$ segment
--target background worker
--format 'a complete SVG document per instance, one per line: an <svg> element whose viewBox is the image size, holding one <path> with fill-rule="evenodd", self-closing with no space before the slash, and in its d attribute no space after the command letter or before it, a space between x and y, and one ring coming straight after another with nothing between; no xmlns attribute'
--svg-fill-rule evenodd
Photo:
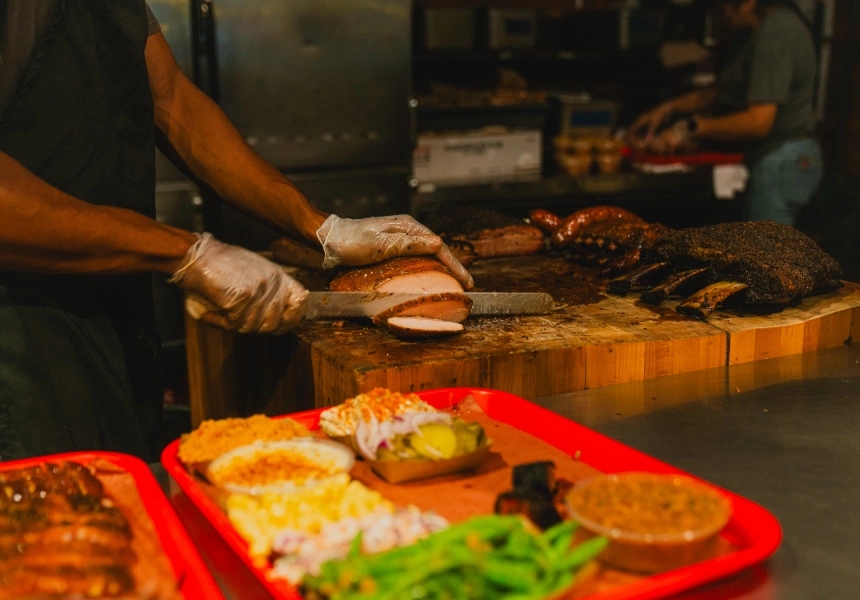
<svg viewBox="0 0 860 600"><path fill-rule="evenodd" d="M816 72L816 58L808 23L792 0L718 0L717 13L729 30L747 39L722 69L715 87L696 91L665 102L639 117L629 129L629 143L649 151L666 154L675 153L692 143L702 147L719 143L744 152L750 173L746 196L745 217L750 220L771 220L792 225L801 208L808 203L820 183L823 168L820 148L813 136L815 121L813 106Z"/></svg>

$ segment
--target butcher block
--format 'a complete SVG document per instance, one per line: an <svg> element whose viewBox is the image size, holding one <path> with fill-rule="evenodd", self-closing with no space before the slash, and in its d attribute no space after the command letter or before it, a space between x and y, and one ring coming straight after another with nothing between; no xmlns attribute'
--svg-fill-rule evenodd
<svg viewBox="0 0 860 600"><path fill-rule="evenodd" d="M607 296L595 271L550 254L476 262L470 269L478 291L549 292L557 302L552 313L536 316L468 318L462 335L437 340L403 341L364 320L308 321L288 336L238 335L186 318L192 419L194 427L203 419L262 412L277 414L340 403L347 398L378 386L404 391L456 386L486 387L506 391L529 399L840 346L860 337L860 285L847 283L837 292L806 298L800 304L765 316L718 310L705 322L677 315L671 301L657 308L642 305L635 294L625 297ZM311 289L324 289L324 275L299 270L294 273Z"/></svg>

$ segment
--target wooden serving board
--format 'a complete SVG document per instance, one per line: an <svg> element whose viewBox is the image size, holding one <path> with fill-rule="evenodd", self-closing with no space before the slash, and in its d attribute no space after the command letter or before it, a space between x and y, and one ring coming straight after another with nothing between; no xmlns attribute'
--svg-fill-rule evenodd
<svg viewBox="0 0 860 600"><path fill-rule="evenodd" d="M553 254L478 262L470 268L480 291L542 291L552 293L558 307L549 315L497 318L474 317L467 320L465 333L452 338L417 342L400 341L384 330L360 321L308 321L289 336L237 336L188 319L187 325L193 425L201 420L260 411L276 414L335 404L373 387L386 387L404 392L451 386L485 387L507 391L529 399L832 347L860 337L860 285L848 283L838 292L805 299L800 305L769 316L743 316L719 310L705 322L681 317L670 301L655 309L639 304L636 294L622 298L604 295L596 273ZM319 277L308 279L308 286L319 286Z"/></svg>

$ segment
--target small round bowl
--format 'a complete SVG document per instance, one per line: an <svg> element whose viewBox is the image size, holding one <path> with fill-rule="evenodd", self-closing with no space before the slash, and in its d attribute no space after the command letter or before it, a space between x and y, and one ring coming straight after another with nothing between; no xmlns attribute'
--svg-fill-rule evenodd
<svg viewBox="0 0 860 600"><path fill-rule="evenodd" d="M620 168L622 160L622 155L619 153L602 153L598 155L597 160L599 171L604 174L613 174L618 172Z"/></svg>
<svg viewBox="0 0 860 600"><path fill-rule="evenodd" d="M594 158L589 154L560 154L555 156L562 167L569 175L574 176L582 175L589 172Z"/></svg>
<svg viewBox="0 0 860 600"><path fill-rule="evenodd" d="M623 145L623 141L619 139L605 138L600 138L592 141L593 146L598 153L603 154L616 154L621 152Z"/></svg>
<svg viewBox="0 0 860 600"><path fill-rule="evenodd" d="M591 154L594 149L594 145L592 140L584 138L580 138L576 139L572 139L569 146L571 151L576 154Z"/></svg>
<svg viewBox="0 0 860 600"><path fill-rule="evenodd" d="M604 563L619 569L648 574L662 572L689 565L714 556L720 531L724 528L731 515L731 502L719 492L688 477L645 473L625 473L599 476L576 486L565 499L570 518L579 522L585 533L579 537L604 536L611 541L599 558Z"/></svg>
<svg viewBox="0 0 860 600"><path fill-rule="evenodd" d="M556 150L561 153L568 152L571 148L571 144L573 140L567 137L563 136L560 136L553 138L552 142Z"/></svg>
<svg viewBox="0 0 860 600"><path fill-rule="evenodd" d="M337 442L309 438L280 441L259 441L231 450L212 461L207 470L207 477L214 485L231 493L258 495L269 493L288 493L313 486L338 474L348 472L355 463L355 455L351 449Z"/></svg>

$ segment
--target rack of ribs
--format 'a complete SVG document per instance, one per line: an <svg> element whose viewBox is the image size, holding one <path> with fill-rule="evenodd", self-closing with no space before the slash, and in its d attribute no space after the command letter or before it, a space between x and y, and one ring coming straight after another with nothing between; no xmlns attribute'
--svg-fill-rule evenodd
<svg viewBox="0 0 860 600"><path fill-rule="evenodd" d="M44 463L39 466L0 473L0 599L62 595L104 598L133 592L135 585L131 570L136 558L130 547L132 534L127 520L104 492L102 484L86 467L74 462Z"/></svg>

